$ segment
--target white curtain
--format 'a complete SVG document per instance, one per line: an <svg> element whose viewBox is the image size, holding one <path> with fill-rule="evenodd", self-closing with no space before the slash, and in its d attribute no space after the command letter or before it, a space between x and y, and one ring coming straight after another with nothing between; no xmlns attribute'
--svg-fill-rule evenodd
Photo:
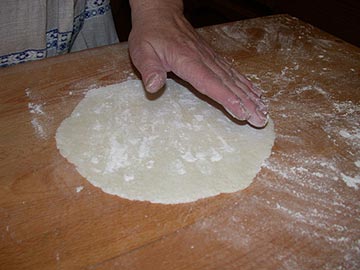
<svg viewBox="0 0 360 270"><path fill-rule="evenodd" d="M0 0L0 66L6 66L47 57L104 45L112 44L118 42L118 40L112 17L109 0Z"/></svg>

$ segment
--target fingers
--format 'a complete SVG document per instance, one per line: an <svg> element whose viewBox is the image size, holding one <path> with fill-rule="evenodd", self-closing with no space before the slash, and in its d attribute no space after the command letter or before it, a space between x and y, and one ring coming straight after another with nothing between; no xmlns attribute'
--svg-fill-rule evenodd
<svg viewBox="0 0 360 270"><path fill-rule="evenodd" d="M142 77L143 82L147 91L151 93L154 93L160 89L165 83L167 74L164 68L160 59L153 48L149 43L144 43L140 45L137 44L129 46L130 50L130 55L133 63L140 73Z"/></svg>
<svg viewBox="0 0 360 270"><path fill-rule="evenodd" d="M262 91L253 85L254 84L250 81L244 76L240 74L237 70L233 68L231 63L230 63L225 59L220 57L216 57L215 59L216 63L224 69L228 71L231 75L231 76L235 78L240 82L248 87L250 91L254 93L256 96L261 97L262 93Z"/></svg>
<svg viewBox="0 0 360 270"><path fill-rule="evenodd" d="M230 66L227 62L222 62L222 58L217 57L212 61L205 61L205 64L211 68L213 72L220 76L223 80L225 84L228 84L229 88L238 96L242 99L249 99L257 106L260 111L266 110L266 107L260 98L262 94L254 90L252 85L250 81L249 81L244 77L237 73L237 71Z"/></svg>
<svg viewBox="0 0 360 270"><path fill-rule="evenodd" d="M246 120L251 124L257 127L262 127L266 125L267 121L267 116L266 107L261 100L257 91L251 90L251 83L247 83L240 80L232 75L230 67L226 69L216 63L213 58L209 57L208 59L201 60L196 58L181 60L183 61L177 63L174 69L175 74L192 84L197 90L213 99L222 105L231 115L240 120Z"/></svg>
<svg viewBox="0 0 360 270"><path fill-rule="evenodd" d="M223 84L222 80L208 67L201 62L195 59L191 59L178 65L174 69L174 73L183 79L187 81L192 85L199 91L204 94L221 104L233 115L237 118L241 120L248 120L250 117L250 113L242 102L227 86Z"/></svg>
<svg viewBox="0 0 360 270"><path fill-rule="evenodd" d="M255 86L254 86L252 82L248 80L245 76L241 75L237 70L232 67L232 65L226 58L220 57L210 48L204 40L200 39L199 42L202 46L201 45L202 49L206 55L204 59L206 60L210 60L209 62L213 61L214 62L224 70L227 74L235 79L234 82L239 82L243 85L246 85L251 92L253 92L256 96L260 98L262 94L262 91ZM241 85L238 86L241 88Z"/></svg>
<svg viewBox="0 0 360 270"><path fill-rule="evenodd" d="M223 79L229 75L230 79L224 81L229 87L239 98L243 100L244 105L249 108L252 115L250 118L249 122L255 122L257 116L261 121L254 125L258 126L261 125L265 125L267 121L267 107L261 99L261 90L257 88L248 80L243 76L239 74L236 70L232 68L228 62L222 62L220 58L215 58L216 64L212 63L207 63L207 65L211 65L212 70L217 74L222 76ZM244 101L249 100L249 103ZM264 124L260 123L264 122Z"/></svg>

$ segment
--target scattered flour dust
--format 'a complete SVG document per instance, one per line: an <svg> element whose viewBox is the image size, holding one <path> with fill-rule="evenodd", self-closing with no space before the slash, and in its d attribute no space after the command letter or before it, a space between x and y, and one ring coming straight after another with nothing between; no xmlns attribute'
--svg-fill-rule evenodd
<svg viewBox="0 0 360 270"><path fill-rule="evenodd" d="M209 217L196 223L193 237L200 233L205 235L204 239L223 243L229 254L244 253L252 254L263 242L262 237L284 235L290 236L282 247L280 241L268 242L270 254L276 259L266 261L266 268L279 268L279 260L283 269L305 269L319 264L321 269L360 269L360 205L358 200L360 157L360 105L358 99L348 100L338 100L338 96L355 97L359 91L359 68L359 56L335 41L320 36L317 30L309 25L300 23L294 18L269 17L261 21L255 20L221 26L217 32L220 36L211 43L220 51L244 51L250 55L257 55L256 60L243 63L238 67L258 88L262 89L270 104L270 113L276 125L276 151L265 161L264 168L257 177L260 192L243 193L239 195L233 207L225 207L214 217ZM320 252L299 252L298 243L310 243L311 248ZM243 226L249 220L250 225L254 220L258 226ZM315 146L320 146L323 151L315 151ZM206 29L201 32L207 34Z"/></svg>
<svg viewBox="0 0 360 270"><path fill-rule="evenodd" d="M30 103L29 101L28 106L30 113L36 114L43 115L44 113L42 109L42 104L35 104L31 102ZM44 104L46 104L45 102Z"/></svg>
<svg viewBox="0 0 360 270"><path fill-rule="evenodd" d="M181 203L194 201L198 199L216 195L223 192L234 192L247 187L260 169L263 161L268 157L275 137L272 120L265 129L256 129L246 125L240 125L233 122L222 112L193 95L189 90L172 80L168 80L165 91L161 97L151 101L146 99L141 81L131 80L123 83L89 91L73 112L69 118L65 119L57 130L56 139L60 153L76 166L78 171L93 184L108 193L135 200L143 200L160 203Z"/></svg>
<svg viewBox="0 0 360 270"><path fill-rule="evenodd" d="M76 186L76 191L77 193L81 192L84 188L83 186L78 186L77 188Z"/></svg>
<svg viewBox="0 0 360 270"><path fill-rule="evenodd" d="M38 118L33 118L31 121L31 123L34 129L37 136L38 137L42 139L46 139L47 137L47 133L45 132L43 124L42 124Z"/></svg>
<svg viewBox="0 0 360 270"><path fill-rule="evenodd" d="M345 182L347 186L355 188L357 191L358 189L358 185L360 185L360 175L359 175L355 177L351 177L346 175L342 173L341 172L341 176L344 181Z"/></svg>
<svg viewBox="0 0 360 270"><path fill-rule="evenodd" d="M43 108L46 104L46 102L41 102L41 97L40 97L36 94L33 93L30 88L26 88L25 90L25 94L28 99L29 99L28 106L28 110L31 115L32 119L31 120L31 124L35 132L35 135L40 139L46 140L48 137L47 127L52 118L44 112L44 108Z"/></svg>

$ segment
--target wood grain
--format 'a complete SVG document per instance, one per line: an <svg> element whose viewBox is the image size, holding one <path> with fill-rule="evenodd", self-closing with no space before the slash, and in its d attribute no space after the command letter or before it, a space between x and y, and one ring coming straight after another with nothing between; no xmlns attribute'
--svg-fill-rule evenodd
<svg viewBox="0 0 360 270"><path fill-rule="evenodd" d="M360 173L360 50L303 22L285 15L279 15L199 29L199 33L204 36L217 51L233 61L235 67L263 89L275 127L277 136L271 155L249 188L232 194L225 194L191 203L176 205L163 205L127 200L104 193L87 182L57 151L54 136L57 128L63 119L67 117L89 89L137 77L130 63L125 43L100 48L6 68L0 71L0 269L360 269L360 205L359 201Z"/></svg>

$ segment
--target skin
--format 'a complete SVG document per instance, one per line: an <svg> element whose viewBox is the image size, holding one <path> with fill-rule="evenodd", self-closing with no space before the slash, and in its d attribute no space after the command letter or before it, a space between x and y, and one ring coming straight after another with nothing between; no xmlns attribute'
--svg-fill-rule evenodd
<svg viewBox="0 0 360 270"><path fill-rule="evenodd" d="M261 91L242 75L235 70L228 61L216 53L197 33L183 15L183 5L181 0L130 0L132 12L132 30L129 37L129 51L133 63L140 73L144 84L148 92L155 93L164 85L168 72L173 72L182 79L188 82L201 93L206 95L222 105L232 116L240 120L245 120L255 127L264 127L267 122L267 109L261 98Z"/></svg>

